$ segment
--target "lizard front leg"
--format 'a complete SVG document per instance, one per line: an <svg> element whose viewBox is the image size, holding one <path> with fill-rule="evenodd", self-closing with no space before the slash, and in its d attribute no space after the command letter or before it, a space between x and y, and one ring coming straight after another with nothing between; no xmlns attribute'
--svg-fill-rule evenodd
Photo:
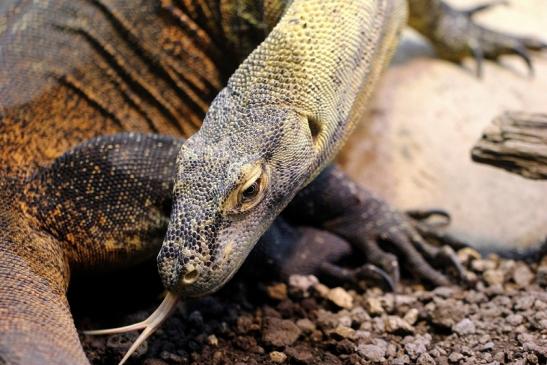
<svg viewBox="0 0 547 365"><path fill-rule="evenodd" d="M492 1L478 5L466 10L459 10L455 9L442 0L411 0L409 4L409 25L429 39L440 57L451 61L460 62L466 57L470 56L474 57L477 63L477 73L480 78L482 74L482 64L484 59L496 60L501 56L507 54L515 54L520 56L526 63L532 74L533 66L528 50L541 50L547 47L546 43L535 38L516 36L493 30L476 23L473 16L477 13L499 4L506 3L506 1Z"/></svg>
<svg viewBox="0 0 547 365"><path fill-rule="evenodd" d="M319 227L344 238L363 253L370 262L380 267L391 277L392 283L396 287L399 280L399 261L395 255L384 250L383 244L394 245L394 251L400 255L410 271L436 285L448 285L451 281L428 262L441 260L448 261L458 272L461 277L465 274L454 253L449 247L439 248L431 245L424 240L410 218L392 209L382 200L356 184L337 167L329 167L307 187L300 192L286 210L285 214L288 219L296 224L307 224Z"/></svg>
<svg viewBox="0 0 547 365"><path fill-rule="evenodd" d="M0 363L32 365L83 365L88 364L80 344L66 297L70 271L115 269L137 263L157 253L167 224L176 156L183 141L168 137L127 133L86 141L40 170L26 181L0 177Z"/></svg>
<svg viewBox="0 0 547 365"><path fill-rule="evenodd" d="M82 143L53 162L51 166L38 172L26 185L23 207L28 215L36 219L38 228L47 232L61 242L72 267L79 270L116 269L135 264L151 257L157 253L168 222L176 157L183 140L159 135L131 133L122 133L111 136L99 137Z"/></svg>

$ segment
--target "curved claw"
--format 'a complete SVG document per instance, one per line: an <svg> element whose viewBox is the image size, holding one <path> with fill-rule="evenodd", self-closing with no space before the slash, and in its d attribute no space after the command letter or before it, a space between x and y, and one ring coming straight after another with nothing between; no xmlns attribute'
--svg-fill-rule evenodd
<svg viewBox="0 0 547 365"><path fill-rule="evenodd" d="M482 78L483 73L484 53L478 42L474 41L473 42L469 42L469 48L476 62L477 68L476 70L478 78Z"/></svg>
<svg viewBox="0 0 547 365"><path fill-rule="evenodd" d="M436 226L443 227L449 225L451 221L451 217L449 213L444 210L440 209L431 209L427 210L409 210L405 212L410 218L420 221L424 221L432 217L438 216L439 217L445 218L445 222L439 222Z"/></svg>
<svg viewBox="0 0 547 365"><path fill-rule="evenodd" d="M175 294L168 292L165 298L156 310L145 320L135 324L116 328L99 330L84 331L83 333L89 335L99 335L123 333L135 330L145 329L144 330L130 348L120 362L119 365L124 364L127 360L144 341L158 329L174 310L179 299Z"/></svg>
<svg viewBox="0 0 547 365"><path fill-rule="evenodd" d="M370 264L366 264L356 269L356 275L365 277L370 276L379 278L384 281L389 290L396 293L399 282L399 272L398 268L394 271L393 276L388 273L382 269L374 265Z"/></svg>
<svg viewBox="0 0 547 365"><path fill-rule="evenodd" d="M461 263L455 251L450 246L445 245L440 248L437 255L437 259L444 261L454 269L455 269L458 276L463 282L467 282L467 277L466 272Z"/></svg>
<svg viewBox="0 0 547 365"><path fill-rule="evenodd" d="M514 53L522 58L525 62L529 70L529 73L531 77L534 75L534 67L528 51L525 46L520 45L513 47L513 49Z"/></svg>

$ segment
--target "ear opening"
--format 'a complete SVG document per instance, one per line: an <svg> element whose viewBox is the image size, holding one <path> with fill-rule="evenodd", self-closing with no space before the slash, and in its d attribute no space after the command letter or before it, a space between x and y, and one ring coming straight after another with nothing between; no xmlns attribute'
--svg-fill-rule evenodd
<svg viewBox="0 0 547 365"><path fill-rule="evenodd" d="M316 147L322 128L322 127L319 121L315 118L311 117L307 117L308 127L309 127L313 143Z"/></svg>

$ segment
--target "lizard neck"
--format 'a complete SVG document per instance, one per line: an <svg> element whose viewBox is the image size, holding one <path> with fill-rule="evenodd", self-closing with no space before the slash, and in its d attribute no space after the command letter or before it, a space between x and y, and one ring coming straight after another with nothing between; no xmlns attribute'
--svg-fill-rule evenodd
<svg viewBox="0 0 547 365"><path fill-rule="evenodd" d="M303 116L313 128L319 130L316 160L313 167L313 177L321 167L330 160L339 149L354 126L356 117L362 113L367 100L381 72L387 64L397 43L398 37L406 15L406 7L404 1L329 1L295 0L290 3L281 19L262 44L253 51L229 80L227 89L234 102L244 108L266 105L293 110Z"/></svg>

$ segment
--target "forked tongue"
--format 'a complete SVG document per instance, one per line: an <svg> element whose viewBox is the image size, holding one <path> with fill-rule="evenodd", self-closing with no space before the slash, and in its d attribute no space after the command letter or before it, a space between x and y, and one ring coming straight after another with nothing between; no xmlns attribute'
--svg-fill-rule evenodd
<svg viewBox="0 0 547 365"><path fill-rule="evenodd" d="M120 362L119 365L124 364L127 360L144 341L153 334L170 315L174 310L179 299L179 297L170 292L168 292L164 299L157 309L145 320L131 325L109 329L85 331L82 333L89 335L96 335L115 334L128 332L136 330L144 329L140 335L132 345Z"/></svg>

